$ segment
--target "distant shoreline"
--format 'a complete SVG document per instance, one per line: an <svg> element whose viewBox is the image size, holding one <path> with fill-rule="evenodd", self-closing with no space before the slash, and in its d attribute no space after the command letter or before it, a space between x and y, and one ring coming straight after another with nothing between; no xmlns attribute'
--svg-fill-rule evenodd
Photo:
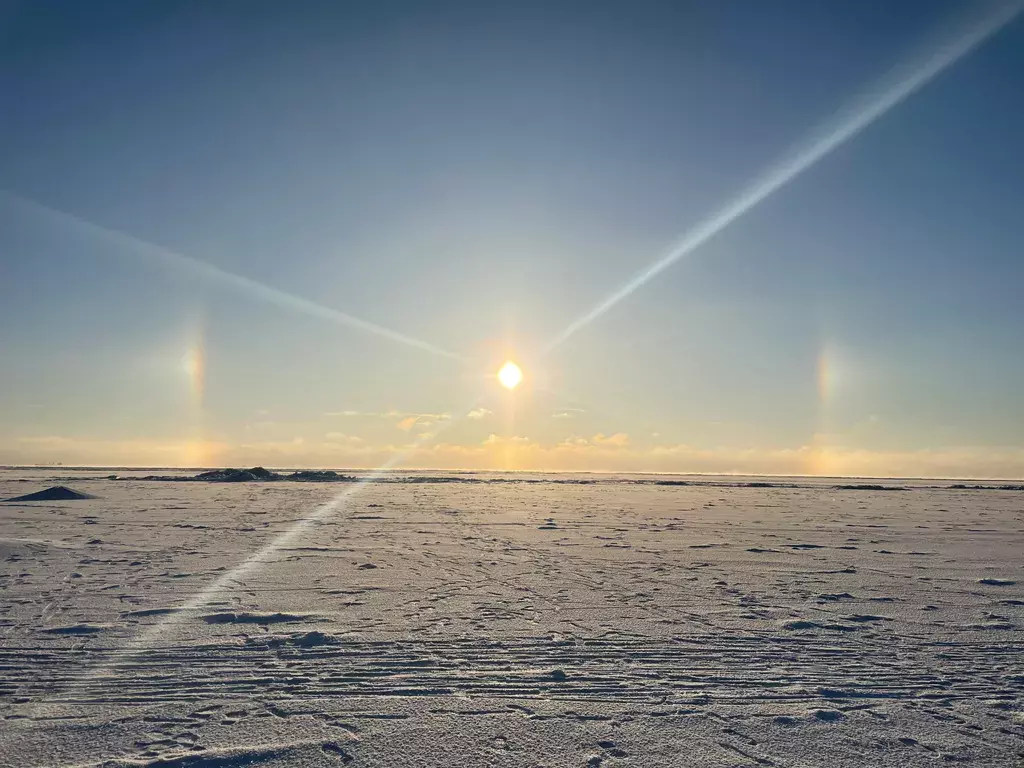
<svg viewBox="0 0 1024 768"><path fill-rule="evenodd" d="M907 476L855 475L814 475L728 472L675 472L645 471L510 469L464 469L421 467L406 467L381 469L370 467L324 467L270 466L270 470L277 472L318 472L396 474L431 473L442 474L475 475L507 474L629 476L700 478L764 478L770 480L804 480L899 481L922 482L936 481L955 482L1024 483L1024 477ZM108 465L71 465L31 464L27 465L0 465L0 471L17 470L45 470L129 472L193 472L198 473L231 468L223 466L197 466L191 467Z"/></svg>
<svg viewBox="0 0 1024 768"><path fill-rule="evenodd" d="M217 468L213 469L109 467L1 466L4 471L34 471L109 472L103 477L67 479L162 482L259 483L301 482L306 483L359 483L430 484L453 483L480 484L546 484L567 485L628 484L674 487L829 489L839 491L905 491L926 489L1024 491L1024 485L1015 479L963 478L899 478L840 476L681 473L506 470L403 469L347 469ZM117 472L132 472L131 476L119 476ZM140 475L144 472L175 473Z"/></svg>

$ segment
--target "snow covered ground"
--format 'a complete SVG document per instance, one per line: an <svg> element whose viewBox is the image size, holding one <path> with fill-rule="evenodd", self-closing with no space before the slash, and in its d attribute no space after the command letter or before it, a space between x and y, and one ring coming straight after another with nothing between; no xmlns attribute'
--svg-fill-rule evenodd
<svg viewBox="0 0 1024 768"><path fill-rule="evenodd" d="M866 481L899 490L837 489L851 480L684 478L690 485L655 485L664 478L474 474L474 482L447 482L453 475L390 476L387 483L224 483L145 481L137 473L16 469L0 471L0 499L62 483L98 499L0 504L0 765L74 765L234 766L253 765L447 766L930 766L942 761L982 766L1024 765L1024 491L949 487L950 481ZM348 494L333 510L318 506L340 493Z"/></svg>

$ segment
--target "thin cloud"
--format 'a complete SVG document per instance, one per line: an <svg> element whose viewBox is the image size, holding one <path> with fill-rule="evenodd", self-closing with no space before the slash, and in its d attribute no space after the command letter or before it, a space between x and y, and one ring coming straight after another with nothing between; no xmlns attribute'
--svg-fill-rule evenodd
<svg viewBox="0 0 1024 768"><path fill-rule="evenodd" d="M630 440L628 435L620 432L607 436L601 433L596 434L592 439L594 445L607 447L620 448L624 448L630 444Z"/></svg>
<svg viewBox="0 0 1024 768"><path fill-rule="evenodd" d="M420 414L416 414L418 423L429 424L451 420L451 414L447 413L431 414L433 413L424 413Z"/></svg>
<svg viewBox="0 0 1024 768"><path fill-rule="evenodd" d="M349 410L325 412L323 416L330 417L340 417L349 418L356 417L388 419L404 415L402 412L393 409L379 412L375 411L367 411Z"/></svg>
<svg viewBox="0 0 1024 768"><path fill-rule="evenodd" d="M492 415L493 412L486 408L480 407L472 410L467 413L467 418L475 420L479 420L484 418L487 416Z"/></svg>
<svg viewBox="0 0 1024 768"><path fill-rule="evenodd" d="M480 444L483 446L515 445L536 445L530 441L529 437L521 436L512 436L504 437L492 433Z"/></svg>
<svg viewBox="0 0 1024 768"><path fill-rule="evenodd" d="M451 419L451 413L429 413L407 412L391 409L386 411L367 411L349 410L325 412L324 417L376 419L391 421L398 418L397 426L404 431L410 431L413 427L424 428L438 423L447 421Z"/></svg>
<svg viewBox="0 0 1024 768"><path fill-rule="evenodd" d="M598 448L617 449L624 448L630 445L630 439L628 435L624 433L617 433L607 436L602 433L598 433L591 438L586 438L578 436L570 437L559 443L557 447Z"/></svg>
<svg viewBox="0 0 1024 768"><path fill-rule="evenodd" d="M451 419L451 415L447 413L414 413L410 414L397 414L404 416L397 424L398 428L406 431L410 431L415 427L420 429L427 428L441 422L447 421Z"/></svg>
<svg viewBox="0 0 1024 768"><path fill-rule="evenodd" d="M586 409L575 407L563 407L552 413L552 418L559 419L570 419L575 418L579 415L587 412Z"/></svg>
<svg viewBox="0 0 1024 768"><path fill-rule="evenodd" d="M358 436L337 432L329 432L325 434L325 439L336 443L361 444L365 442L364 439Z"/></svg>

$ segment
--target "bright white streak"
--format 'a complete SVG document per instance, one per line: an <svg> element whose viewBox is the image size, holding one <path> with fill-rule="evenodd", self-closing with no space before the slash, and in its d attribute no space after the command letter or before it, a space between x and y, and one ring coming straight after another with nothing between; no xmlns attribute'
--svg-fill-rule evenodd
<svg viewBox="0 0 1024 768"><path fill-rule="evenodd" d="M408 452L397 455L381 467L316 508L307 516L299 520L290 528L250 555L243 561L184 602L175 607L174 611L122 646L111 651L105 662L97 666L89 665L77 675L71 676L69 688L62 694L59 690L34 704L39 705L61 701L74 702L76 689L98 679L112 676L119 665L127 662L150 647L165 630L184 615L194 614L219 595L232 590L247 576L268 562L270 557L294 540L315 524L333 515L347 499L358 492L367 484L378 480Z"/></svg>
<svg viewBox="0 0 1024 768"><path fill-rule="evenodd" d="M584 315L571 323L545 347L545 351L550 351L634 292L655 276L695 250L776 191L799 176L824 157L854 137L871 124L929 82L1015 18L1024 8L1024 2L1017 0L1000 7L972 24L956 38L939 47L921 63L900 70L897 82L863 104L855 105L850 114L827 129L824 136L814 139L808 147L766 174L706 221L687 233L666 255L643 270Z"/></svg>
<svg viewBox="0 0 1024 768"><path fill-rule="evenodd" d="M175 267L209 282L231 288L286 309L293 310L367 332L438 355L461 360L462 356L398 332L266 285L250 278L232 273L195 258L165 248L120 231L99 225L74 215L50 207L8 191L0 190L0 195L13 205L35 213L70 228Z"/></svg>
<svg viewBox="0 0 1024 768"><path fill-rule="evenodd" d="M351 496L355 495L369 484L379 480L416 450L465 417L455 417L439 425L437 432L422 435L404 450L396 453L386 462L362 479L352 484L329 500L315 508L309 515L300 519L291 527L251 554L243 561L175 608L174 612L156 622L138 636L112 651L102 666L87 666L79 675L71 677L71 684L65 694L55 691L47 698L33 703L37 705L49 702L74 701L73 694L76 688L102 677L111 676L119 664L127 662L150 647L160 635L183 615L193 614L219 595L235 588L240 581L270 561L271 556L307 531L310 527L333 516ZM479 395L468 407L452 413L467 413L481 404L485 398Z"/></svg>
<svg viewBox="0 0 1024 768"><path fill-rule="evenodd" d="M385 474L424 441L420 440L405 452L397 454L385 464L317 507L308 515L253 553L244 561L227 572L182 604L166 619L157 622L117 652L118 657L131 656L149 646L178 615L192 613L202 608L216 596L226 591L230 591L247 576L264 565L279 550L287 546L316 524L334 515L350 497L362 490L368 484L380 480Z"/></svg>

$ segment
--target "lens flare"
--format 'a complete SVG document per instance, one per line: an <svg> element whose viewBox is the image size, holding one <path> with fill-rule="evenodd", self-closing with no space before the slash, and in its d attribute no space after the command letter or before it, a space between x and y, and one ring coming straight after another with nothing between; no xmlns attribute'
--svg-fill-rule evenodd
<svg viewBox="0 0 1024 768"><path fill-rule="evenodd" d="M512 390L516 388L521 382L523 378L522 372L519 366L511 361L506 361L497 374L499 382L507 389Z"/></svg>

